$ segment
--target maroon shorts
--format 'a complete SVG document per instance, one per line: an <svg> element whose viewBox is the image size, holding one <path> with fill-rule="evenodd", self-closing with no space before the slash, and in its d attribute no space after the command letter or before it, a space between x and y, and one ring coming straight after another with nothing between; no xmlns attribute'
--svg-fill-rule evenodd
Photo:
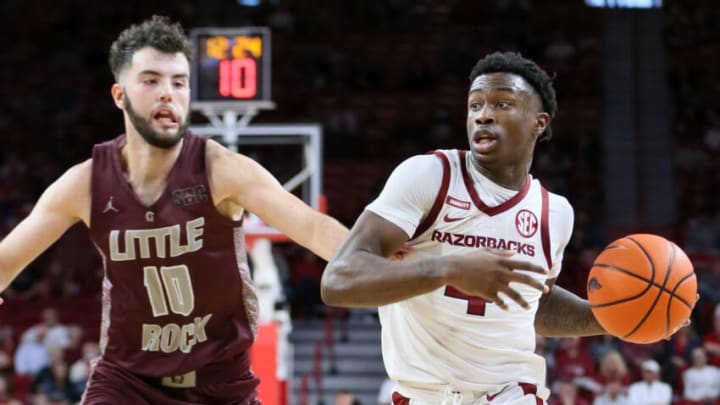
<svg viewBox="0 0 720 405"><path fill-rule="evenodd" d="M81 403L85 405L116 404L153 405L157 404L170 405L209 404L244 405L261 405L256 398L259 381L248 369L246 365L241 368L231 362L212 365L182 377L162 378L154 378L137 375L111 362L100 360L93 368Z"/></svg>

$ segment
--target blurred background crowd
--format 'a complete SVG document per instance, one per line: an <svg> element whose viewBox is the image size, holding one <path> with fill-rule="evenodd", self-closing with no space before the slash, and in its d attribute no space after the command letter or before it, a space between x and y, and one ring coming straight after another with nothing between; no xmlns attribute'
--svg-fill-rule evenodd
<svg viewBox="0 0 720 405"><path fill-rule="evenodd" d="M251 7L238 2L197 0L100 2L36 0L0 2L0 29L6 41L0 54L0 239L29 212L41 191L70 166L89 157L92 145L121 133L123 122L108 93L113 80L106 63L108 46L122 29L155 13L167 15L189 28L207 26L269 26L272 30L272 87L277 109L261 113L254 122L319 122L324 129L323 184L330 214L349 226L379 191L390 170L407 157L436 148L466 148L465 103L470 69L479 58L494 50L515 50L533 59L555 76L559 110L553 125L553 140L538 145L532 173L552 191L567 196L576 209L576 223L559 283L584 297L588 271L596 254L618 235L640 231L656 232L674 240L690 254L699 277L701 298L693 314L693 323L670 340L648 345L633 345L609 337L581 339L538 339L538 351L547 356L554 404L586 404L622 393L641 396L630 387L634 382L658 380L668 385L646 384L659 392L668 389L675 403L715 404L720 388L720 264L720 58L720 6L713 0L666 0L661 10L633 12L654 14L659 22L660 81L654 86L667 89L666 113L656 119L664 124L671 154L646 154L672 170L658 172L672 188L654 203L672 203L673 215L653 220L619 221L609 218L608 201L613 201L612 170L618 160L606 143L607 129L616 119L607 103L619 87L637 86L608 76L608 66L625 61L608 34L608 13L616 13L615 18L635 18L630 11L612 11L588 7L580 0L451 0L439 2L429 0L337 1L264 0ZM25 270L4 295L6 302L0 309L0 403L64 403L77 402L87 377L87 361L98 354L101 263L83 228L78 226ZM324 317L318 286L324 263L291 243L273 246L293 318ZM254 156L281 178L287 163L282 154ZM643 89L635 88L628 102L637 102ZM642 57L644 50L631 49L630 61Z"/></svg>

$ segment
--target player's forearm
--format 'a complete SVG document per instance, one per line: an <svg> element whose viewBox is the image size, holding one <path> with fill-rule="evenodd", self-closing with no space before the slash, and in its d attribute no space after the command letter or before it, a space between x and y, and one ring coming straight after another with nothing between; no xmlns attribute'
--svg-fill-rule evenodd
<svg viewBox="0 0 720 405"><path fill-rule="evenodd" d="M15 269L11 268L5 264L0 260L0 294L7 288L20 272L20 269Z"/></svg>
<svg viewBox="0 0 720 405"><path fill-rule="evenodd" d="M553 286L550 292L542 298L535 319L535 326L537 333L547 337L574 336L587 336L598 335L606 333L594 317L587 301L568 291L558 286Z"/></svg>
<svg viewBox="0 0 720 405"><path fill-rule="evenodd" d="M322 215L320 220L316 221L314 225L314 233L313 252L327 261L331 259L342 243L348 233L348 229L335 219L326 215Z"/></svg>
<svg viewBox="0 0 720 405"><path fill-rule="evenodd" d="M322 299L327 305L350 307L375 307L392 303L432 291L445 284L444 275L445 261L441 258L428 258L416 260L391 261L366 252L357 252L345 259L335 260L328 265L323 275L321 286Z"/></svg>

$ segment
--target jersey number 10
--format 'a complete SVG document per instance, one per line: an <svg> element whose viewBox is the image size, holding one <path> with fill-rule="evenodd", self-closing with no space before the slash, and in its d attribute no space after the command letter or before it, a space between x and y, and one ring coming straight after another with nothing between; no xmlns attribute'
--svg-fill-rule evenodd
<svg viewBox="0 0 720 405"><path fill-rule="evenodd" d="M194 308L194 296L188 267L185 265L177 265L175 266L161 266L159 270L156 266L146 266L143 268L144 272L144 284L147 291L154 317L168 315L168 304L171 311L176 314L187 316L191 314Z"/></svg>

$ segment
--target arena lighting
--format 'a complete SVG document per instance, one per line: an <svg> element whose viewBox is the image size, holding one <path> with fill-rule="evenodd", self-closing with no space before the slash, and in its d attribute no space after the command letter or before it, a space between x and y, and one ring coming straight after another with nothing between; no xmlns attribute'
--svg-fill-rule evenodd
<svg viewBox="0 0 720 405"><path fill-rule="evenodd" d="M260 0L237 0L238 5L242 6L251 7L256 7L260 5Z"/></svg>
<svg viewBox="0 0 720 405"><path fill-rule="evenodd" d="M636 8L640 9L661 8L662 6L662 0L585 0L585 4L590 7L607 8Z"/></svg>

